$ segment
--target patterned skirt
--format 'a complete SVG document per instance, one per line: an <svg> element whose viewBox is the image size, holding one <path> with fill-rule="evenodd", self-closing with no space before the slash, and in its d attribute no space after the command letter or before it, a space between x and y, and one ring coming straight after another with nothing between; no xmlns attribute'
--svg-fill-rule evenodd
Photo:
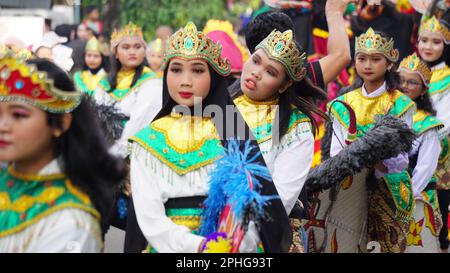
<svg viewBox="0 0 450 273"><path fill-rule="evenodd" d="M450 190L450 157L447 157L444 161L439 163L435 174L438 180L437 185L437 189L440 190Z"/></svg>
<svg viewBox="0 0 450 273"><path fill-rule="evenodd" d="M450 161L449 142L449 138L447 138L441 141L441 147L442 149L437 169L435 174L438 180L437 185L437 190L450 190Z"/></svg>
<svg viewBox="0 0 450 273"><path fill-rule="evenodd" d="M409 221L405 221L399 218L396 209L394 201L383 179L378 179L371 175L370 174L368 181L368 241L377 241L380 245L380 251L384 253L402 253L405 251L407 244L407 237L409 229Z"/></svg>
<svg viewBox="0 0 450 273"><path fill-rule="evenodd" d="M302 226L303 228L302 220L293 218L290 218L290 222L293 233L293 241L290 247L289 252L290 253L305 253L305 247L306 249L305 243L303 237L303 233Z"/></svg>

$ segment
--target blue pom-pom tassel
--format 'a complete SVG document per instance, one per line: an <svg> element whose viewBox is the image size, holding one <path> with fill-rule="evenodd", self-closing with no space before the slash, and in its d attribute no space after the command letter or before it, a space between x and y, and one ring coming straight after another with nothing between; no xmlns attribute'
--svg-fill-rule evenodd
<svg viewBox="0 0 450 273"><path fill-rule="evenodd" d="M257 220L264 216L264 207L268 201L275 198L280 198L277 196L262 196L258 191L261 185L257 177L267 180L271 180L271 176L269 171L265 165L261 165L255 161L260 154L259 152L251 156L253 148L250 141L246 141L242 150L240 148L242 142L238 140L229 140L228 145L222 156L216 163L216 167L210 174L210 189L208 197L203 204L205 208L202 217L202 223L199 230L200 235L206 236L217 231L219 218L223 209L227 204L231 204L232 211L236 218L239 219L246 229L245 225L250 220Z"/></svg>
<svg viewBox="0 0 450 273"><path fill-rule="evenodd" d="M117 209L118 215L120 219L124 219L127 217L128 211L128 202L125 198L121 197L119 197L117 201Z"/></svg>

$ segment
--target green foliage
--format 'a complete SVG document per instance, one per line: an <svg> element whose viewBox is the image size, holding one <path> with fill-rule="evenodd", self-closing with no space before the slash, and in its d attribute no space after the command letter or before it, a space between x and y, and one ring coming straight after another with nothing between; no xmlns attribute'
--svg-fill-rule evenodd
<svg viewBox="0 0 450 273"><path fill-rule="evenodd" d="M120 2L120 14L116 14L120 17L120 25L124 25L130 21L142 26L146 40L150 40L153 38L156 28L161 25L169 25L175 30L184 25L189 21L193 21L201 30L208 19L229 19L225 5L226 0L115 0ZM95 5L99 7L104 17L103 8L112 0L82 0L82 6Z"/></svg>

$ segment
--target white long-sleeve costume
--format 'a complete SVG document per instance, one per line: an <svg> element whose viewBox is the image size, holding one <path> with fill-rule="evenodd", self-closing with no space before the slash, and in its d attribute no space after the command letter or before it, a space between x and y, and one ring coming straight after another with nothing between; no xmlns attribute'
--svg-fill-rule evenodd
<svg viewBox="0 0 450 273"><path fill-rule="evenodd" d="M438 164L439 155L441 150L437 130L433 129L426 132L421 135L415 140L413 144L413 148L410 153L410 156L418 155L417 163L413 171L411 178L415 197L420 197L422 192L426 187L434 174L435 171Z"/></svg>
<svg viewBox="0 0 450 273"><path fill-rule="evenodd" d="M144 70L144 73L140 80L131 88L124 89L122 94L119 89L115 91L115 95L110 93L105 90L108 84L105 80L101 81L94 95L97 104L113 105L113 103L120 113L122 113L129 118L125 126L120 139L116 141L115 145L112 148L112 152L125 158L129 155L127 148L128 139L151 122L156 115L160 110L162 106L162 79L155 78L156 74L148 70Z"/></svg>
<svg viewBox="0 0 450 273"><path fill-rule="evenodd" d="M199 196L207 196L209 191L208 174L215 165L215 156L209 159L201 160L202 157L209 158L211 148L203 150L205 144L217 139L214 126L211 121L205 123L204 127L192 133L196 136L192 139L190 117L177 118L165 117L154 122L149 127L144 129L132 138L130 161L130 174L134 206L139 226L143 234L152 248L161 253L195 253L199 251L199 247L204 237L193 234L188 227L181 224L177 224L168 217L164 205L169 199L175 198ZM240 247L240 252L256 252L260 241L255 225L251 223ZM190 153L199 153L196 157L190 160L199 161L184 173L178 173L179 167L172 167L178 164L184 165L189 163L189 158L179 164L178 156L186 156L186 152L181 154L175 151L181 151L189 148ZM158 148L153 147L149 149L143 147L149 147L147 141L158 141L159 137L158 132L163 132L166 147L162 149L162 153L169 156L164 158L156 152ZM159 129L154 130L148 137L145 132L154 126ZM200 132L207 132L204 139ZM188 140L181 137L190 135ZM214 143L212 147L218 147ZM170 123L175 119L175 123ZM141 138L137 138L141 133ZM170 156L174 152L174 156Z"/></svg>
<svg viewBox="0 0 450 273"><path fill-rule="evenodd" d="M272 128L275 119L274 114L279 110L275 100L274 103L254 102L244 95L234 101L245 120L252 130L259 144L260 149L280 197L288 215L289 215L297 200L306 180L306 178L311 166L314 153L314 137L312 133L311 123L308 117L296 109L293 112L287 132L278 143L273 137L271 129L267 130L267 128Z"/></svg>
<svg viewBox="0 0 450 273"><path fill-rule="evenodd" d="M373 212L375 206L381 207L382 203L378 204L368 202L371 197L373 190L369 188L366 182L369 174L369 169L366 168L332 188L318 194L317 199L312 205L314 212L314 218L310 222L311 226L307 230L308 234L312 239L313 248L323 246L323 249L316 249L316 251L333 252L366 252L369 235L368 228L371 223L368 219L368 213ZM413 101L399 91L387 92L385 82L380 88L368 94L364 87L352 91L341 96L336 99L344 102L354 110L356 121L356 137L363 137L367 131L374 126L377 116L389 114L401 119L412 129L413 117L415 110L415 106ZM394 191L401 187L403 191L402 207L395 207L396 211L404 211L406 215L411 212L413 201L408 194L412 191L409 179L404 179L405 171L409 163L407 154L382 161L388 170L388 174L393 174L393 178L382 173L376 174L379 178L383 177L384 183L389 184ZM330 153L331 157L337 154L347 145L348 128L352 125L349 110L342 104L338 102L331 102L330 109L333 121L333 131ZM400 196L397 192L388 192L389 196ZM384 237L376 241L384 246ZM401 181L395 179L401 175Z"/></svg>
<svg viewBox="0 0 450 273"><path fill-rule="evenodd" d="M407 241L408 245L405 252L410 253L435 253L439 251L437 231L441 228L441 217L437 200L436 184L437 180L434 176L438 163L441 148L438 133L438 129L444 126L436 117L432 116L424 111L420 110L414 116L414 131L418 137L413 143L413 147L409 154L410 158L416 163L412 167L410 163L410 168L415 167L412 171L410 170L412 185L416 204L413 215L414 221L411 225Z"/></svg>

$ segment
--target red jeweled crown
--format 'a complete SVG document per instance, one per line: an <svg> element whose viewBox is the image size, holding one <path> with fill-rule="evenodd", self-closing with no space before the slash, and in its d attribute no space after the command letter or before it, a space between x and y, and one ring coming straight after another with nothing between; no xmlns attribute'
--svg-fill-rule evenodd
<svg viewBox="0 0 450 273"><path fill-rule="evenodd" d="M38 70L34 65L27 64L25 54L18 54L10 50L4 46L0 46L0 101L17 101L29 103L45 111L53 113L67 113L72 111L81 103L81 93L74 91L65 91L57 89L53 84L53 80L47 78L47 74Z"/></svg>

